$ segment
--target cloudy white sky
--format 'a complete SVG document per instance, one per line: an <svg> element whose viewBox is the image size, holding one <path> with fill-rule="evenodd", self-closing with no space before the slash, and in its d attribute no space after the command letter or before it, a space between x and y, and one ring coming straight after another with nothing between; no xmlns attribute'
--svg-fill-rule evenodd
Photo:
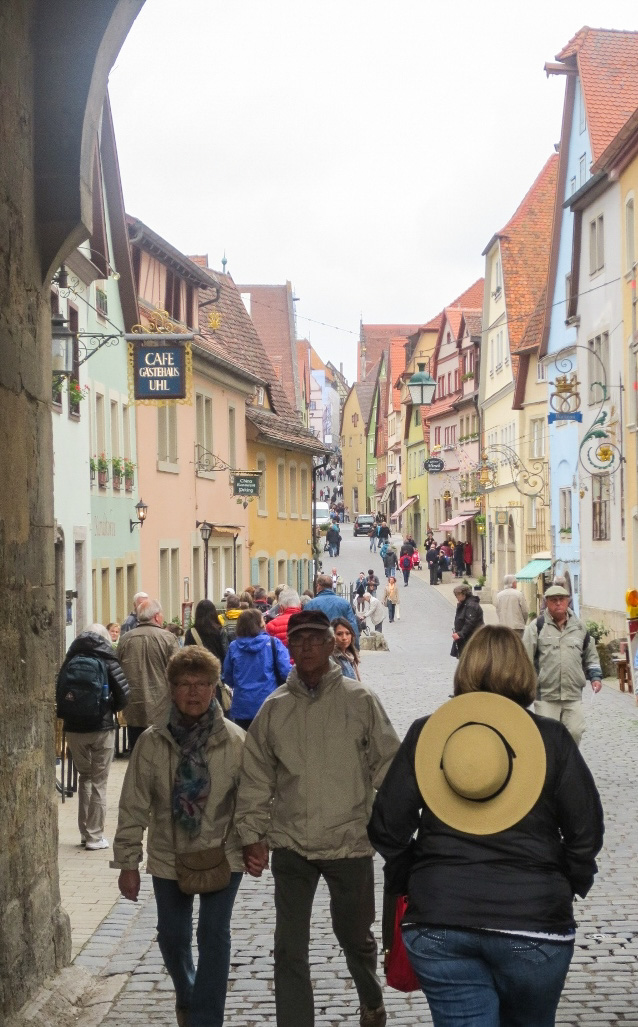
<svg viewBox="0 0 638 1027"><path fill-rule="evenodd" d="M482 249L510 217L559 139L564 79L545 76L543 68L582 26L638 30L638 8L625 0L581 0L578 4L541 0L534 3L409 0L147 0L111 73L110 88L127 210L186 253L206 253L217 270L225 251L230 272L237 283L292 283L297 297L298 335L309 338L324 360L332 359L353 381L358 323L418 323L429 319L483 273Z"/></svg>

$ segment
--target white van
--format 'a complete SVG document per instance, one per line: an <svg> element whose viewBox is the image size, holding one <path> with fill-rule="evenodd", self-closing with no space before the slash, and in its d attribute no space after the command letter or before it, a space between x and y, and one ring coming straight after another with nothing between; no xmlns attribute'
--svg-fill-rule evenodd
<svg viewBox="0 0 638 1027"><path fill-rule="evenodd" d="M330 511L329 504L324 501L317 501L314 505L315 522L318 528L324 524L330 522Z"/></svg>

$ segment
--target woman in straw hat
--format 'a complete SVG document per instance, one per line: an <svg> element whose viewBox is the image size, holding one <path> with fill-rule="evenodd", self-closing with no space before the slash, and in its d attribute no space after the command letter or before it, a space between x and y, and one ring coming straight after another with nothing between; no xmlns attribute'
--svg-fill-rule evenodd
<svg viewBox="0 0 638 1027"><path fill-rule="evenodd" d="M378 793L368 830L371 842L385 859L386 891L409 896L402 927L405 945L430 1007L435 1027L546 1027L551 1026L574 949L573 897L586 895L592 885L603 834L602 808L594 781L574 741L561 723L538 716L527 709L535 697L535 674L519 639L508 627L486 626L477 631L466 645L454 678L454 697L431 716L417 720L409 730Z"/></svg>

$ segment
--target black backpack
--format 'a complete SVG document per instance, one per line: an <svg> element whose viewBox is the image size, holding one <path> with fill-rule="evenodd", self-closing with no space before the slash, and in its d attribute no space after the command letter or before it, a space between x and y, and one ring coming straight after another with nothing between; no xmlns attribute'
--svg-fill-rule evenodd
<svg viewBox="0 0 638 1027"><path fill-rule="evenodd" d="M102 660L95 656L78 654L65 663L59 673L56 688L56 698L57 716L66 722L69 730L76 730L84 732L100 729L105 715L112 711L112 707L107 670Z"/></svg>

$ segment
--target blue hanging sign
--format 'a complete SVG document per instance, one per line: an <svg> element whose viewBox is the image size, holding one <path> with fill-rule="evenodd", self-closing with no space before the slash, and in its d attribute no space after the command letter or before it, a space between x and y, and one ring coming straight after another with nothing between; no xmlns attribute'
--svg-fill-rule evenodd
<svg viewBox="0 0 638 1027"><path fill-rule="evenodd" d="M182 400L187 396L187 371L186 350L184 345L178 343L167 345L156 345L138 344L134 346L133 357L133 379L135 400L153 401Z"/></svg>
<svg viewBox="0 0 638 1027"><path fill-rule="evenodd" d="M548 416L548 423L551 424L555 421L573 421L582 422L582 412L578 411L573 412L557 413L552 412Z"/></svg>

